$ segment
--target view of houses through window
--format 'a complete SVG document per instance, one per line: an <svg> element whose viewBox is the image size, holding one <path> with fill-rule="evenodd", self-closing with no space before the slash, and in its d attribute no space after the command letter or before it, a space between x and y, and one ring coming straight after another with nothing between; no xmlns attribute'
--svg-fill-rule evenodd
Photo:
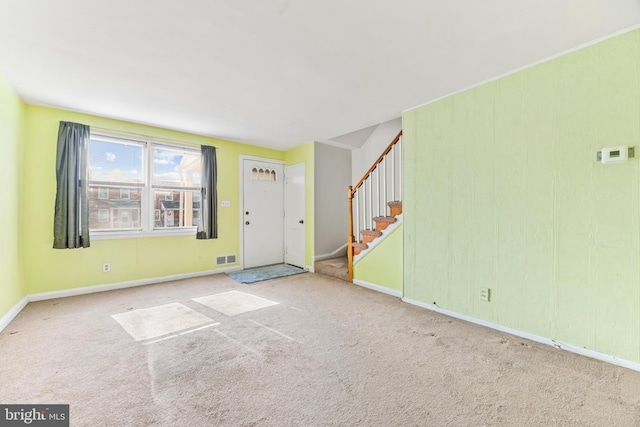
<svg viewBox="0 0 640 427"><path fill-rule="evenodd" d="M169 229L185 229L197 227L200 217L200 149L175 146L149 141L136 141L92 134L89 147L89 219L91 231L106 234L110 232L158 232Z"/></svg>

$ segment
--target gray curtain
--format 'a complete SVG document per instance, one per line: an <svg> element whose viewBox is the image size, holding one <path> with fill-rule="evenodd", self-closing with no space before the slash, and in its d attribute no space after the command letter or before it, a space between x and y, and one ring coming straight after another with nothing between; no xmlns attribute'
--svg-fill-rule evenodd
<svg viewBox="0 0 640 427"><path fill-rule="evenodd" d="M90 130L89 126L68 122L60 122L58 136L56 166L56 174L57 186L55 206L54 229L54 239L53 248L60 249L85 248L90 246L89 229L88 194L88 177L87 158Z"/></svg>
<svg viewBox="0 0 640 427"><path fill-rule="evenodd" d="M196 236L197 239L213 239L217 238L217 191L216 186L217 176L216 153L216 148L211 146L201 146L201 204L200 221Z"/></svg>

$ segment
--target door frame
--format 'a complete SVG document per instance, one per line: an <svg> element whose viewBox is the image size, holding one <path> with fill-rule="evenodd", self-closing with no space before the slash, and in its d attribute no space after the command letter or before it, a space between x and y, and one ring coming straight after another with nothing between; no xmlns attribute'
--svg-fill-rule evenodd
<svg viewBox="0 0 640 427"><path fill-rule="evenodd" d="M244 197L244 160L250 160L271 163L282 165L284 172L285 165L284 161L280 160L247 155L240 155L239 162L239 180L240 184L239 193L239 222L238 222L240 233L240 260L241 258L240 266L243 271L245 267L244 250ZM284 196L283 198L283 211L284 209ZM284 190L284 184L283 186L283 192Z"/></svg>

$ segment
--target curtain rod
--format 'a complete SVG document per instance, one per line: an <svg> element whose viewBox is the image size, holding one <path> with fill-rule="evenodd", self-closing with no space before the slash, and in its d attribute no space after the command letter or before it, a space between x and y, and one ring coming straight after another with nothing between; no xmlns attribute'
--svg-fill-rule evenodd
<svg viewBox="0 0 640 427"><path fill-rule="evenodd" d="M90 131L94 129L116 135L124 135L122 136L128 135L147 139L163 141L177 143L183 145L188 144L188 142L167 138L159 137L132 132L115 130L96 126L90 126ZM218 150L220 150L218 146L212 146ZM208 137L201 136L200 137L206 138Z"/></svg>

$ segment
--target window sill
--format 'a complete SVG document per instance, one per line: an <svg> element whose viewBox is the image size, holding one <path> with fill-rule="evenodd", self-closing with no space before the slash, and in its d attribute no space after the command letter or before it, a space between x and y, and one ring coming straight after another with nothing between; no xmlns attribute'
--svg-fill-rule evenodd
<svg viewBox="0 0 640 427"><path fill-rule="evenodd" d="M191 228L187 228L175 230L162 230L160 229L149 232L141 231L94 231L90 232L90 238L92 241L137 238L171 237L172 236L193 236L195 239L196 231L196 227Z"/></svg>

